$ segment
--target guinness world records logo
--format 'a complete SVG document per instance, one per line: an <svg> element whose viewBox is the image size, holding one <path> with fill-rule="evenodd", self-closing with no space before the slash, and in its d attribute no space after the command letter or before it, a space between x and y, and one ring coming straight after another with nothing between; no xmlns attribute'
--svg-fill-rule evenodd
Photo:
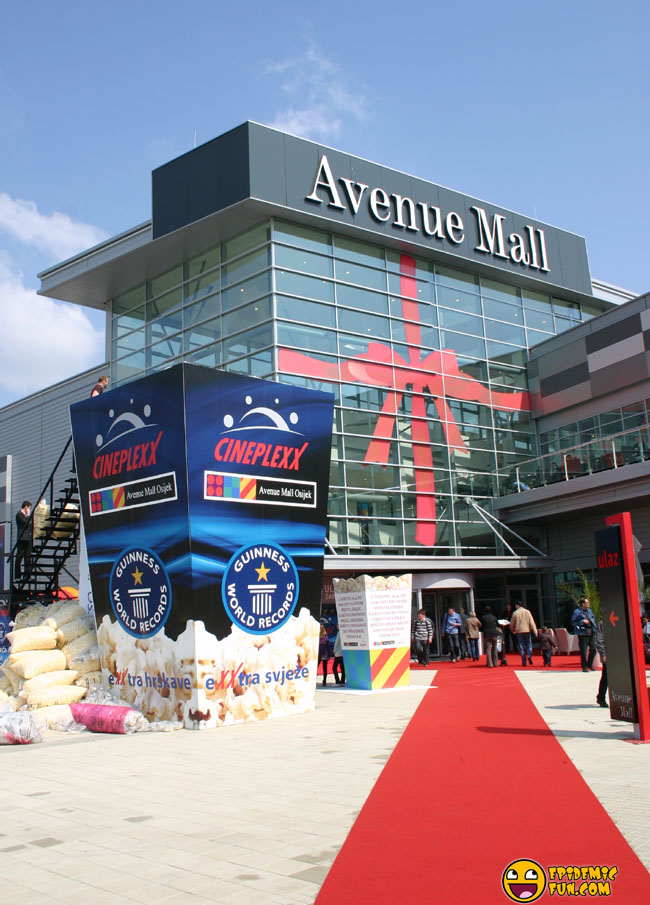
<svg viewBox="0 0 650 905"><path fill-rule="evenodd" d="M130 635L136 638L146 638L157 634L164 626L170 614L172 601L171 584L162 560L150 549L141 546L124 549L115 562L110 577L110 593L111 605L118 623Z"/></svg>
<svg viewBox="0 0 650 905"><path fill-rule="evenodd" d="M294 611L298 599L299 585L298 571L290 555L281 546L271 543L261 543L243 546L232 556L225 569L222 581L222 600L226 611L232 622L246 632L253 634L270 634L285 624Z"/></svg>

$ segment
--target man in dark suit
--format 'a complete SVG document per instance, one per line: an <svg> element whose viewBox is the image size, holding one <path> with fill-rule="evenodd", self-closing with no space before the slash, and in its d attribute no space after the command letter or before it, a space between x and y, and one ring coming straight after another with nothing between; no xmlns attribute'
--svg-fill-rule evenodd
<svg viewBox="0 0 650 905"><path fill-rule="evenodd" d="M14 580L17 581L24 575L25 579L29 577L29 567L32 548L32 524L30 520L32 505L30 501L23 501L21 509L17 512L15 517L17 529L17 542L14 566Z"/></svg>

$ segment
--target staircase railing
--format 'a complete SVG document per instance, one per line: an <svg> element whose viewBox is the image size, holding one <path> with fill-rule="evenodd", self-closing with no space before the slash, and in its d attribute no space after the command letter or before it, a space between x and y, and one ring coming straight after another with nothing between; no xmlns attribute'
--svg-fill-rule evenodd
<svg viewBox="0 0 650 905"><path fill-rule="evenodd" d="M65 506L76 498L77 490L76 477L67 479L67 486L63 490L54 488L57 474L72 443L72 436L67 442L38 497L37 502L49 499L50 522L39 539L39 544L32 547L31 554L24 563L25 568L21 576L14 576L14 563L21 537L18 537L7 557L10 563L13 589L17 591L32 592L42 594L54 594L58 589L58 579L61 569L65 570L70 577L75 579L65 566L66 559L76 550L76 545L79 534L79 517L65 517ZM27 522L21 534L32 538L33 534L36 505L33 505ZM67 535L53 546L48 546L57 530L60 534L63 525L69 528ZM55 493L65 494L59 500L62 504L60 511L56 516ZM45 568L45 559L50 560Z"/></svg>

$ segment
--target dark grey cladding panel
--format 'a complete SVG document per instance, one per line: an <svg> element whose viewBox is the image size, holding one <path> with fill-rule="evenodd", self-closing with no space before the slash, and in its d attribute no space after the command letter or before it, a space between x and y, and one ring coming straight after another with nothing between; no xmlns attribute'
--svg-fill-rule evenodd
<svg viewBox="0 0 650 905"><path fill-rule="evenodd" d="M650 330L644 330L643 333L644 344L644 348L646 351L650 351Z"/></svg>
<svg viewBox="0 0 650 905"><path fill-rule="evenodd" d="M249 196L249 153L248 124L245 124L152 171L152 237L156 239L225 208Z"/></svg>
<svg viewBox="0 0 650 905"><path fill-rule="evenodd" d="M287 202L287 193L288 171L294 162L287 159L285 143L285 137L282 133L266 129L262 134L263 140L259 139L257 133L260 127L250 123L249 128L250 143L249 147L250 161L250 195L254 198L263 198L270 202L285 206ZM309 172L311 166L307 164L305 175Z"/></svg>
<svg viewBox="0 0 650 905"><path fill-rule="evenodd" d="M454 259L492 268L496 277L501 274L591 295L591 285L584 239L519 214L429 182L254 123L246 123L152 172L153 238L157 238L250 197L326 222L343 224L429 250L436 250Z"/></svg>
<svg viewBox="0 0 650 905"><path fill-rule="evenodd" d="M575 385L585 382L589 380L589 372L587 362L583 361L578 364L540 380L540 388L542 396L549 396Z"/></svg>
<svg viewBox="0 0 650 905"><path fill-rule="evenodd" d="M557 347L553 344L552 348L544 354L538 356L534 359L539 377L541 381L565 370L568 365L576 364L582 362L586 363L587 358L584 337L571 341L570 332L562 334L555 339L561 341Z"/></svg>
<svg viewBox="0 0 650 905"><path fill-rule="evenodd" d="M592 398L604 394L618 390L648 379L649 374L647 357L645 352L637 355L626 358L623 362L610 365L593 372L590 377L592 393Z"/></svg>
<svg viewBox="0 0 650 905"><path fill-rule="evenodd" d="M601 329L598 329L586 337L586 348L588 354L592 353L621 341L631 336L638 335L641 331L641 323L640 316L637 312L636 314L613 323L609 320Z"/></svg>

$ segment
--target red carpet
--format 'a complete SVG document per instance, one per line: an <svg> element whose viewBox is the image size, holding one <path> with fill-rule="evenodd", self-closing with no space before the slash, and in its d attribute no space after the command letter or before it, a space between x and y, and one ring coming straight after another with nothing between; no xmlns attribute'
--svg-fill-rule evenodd
<svg viewBox="0 0 650 905"><path fill-rule="evenodd" d="M436 688L427 692L378 780L331 869L314 905L394 905L405 901L419 905L491 905L511 902L500 885L505 867L521 858L537 861L547 873L550 866L606 865L619 867L608 900L626 904L650 900L650 876L542 720L511 667L488 669L481 662L437 663ZM548 887L536 901L567 900ZM594 901L595 895L580 896L579 901ZM556 657L554 663L570 658Z"/></svg>

